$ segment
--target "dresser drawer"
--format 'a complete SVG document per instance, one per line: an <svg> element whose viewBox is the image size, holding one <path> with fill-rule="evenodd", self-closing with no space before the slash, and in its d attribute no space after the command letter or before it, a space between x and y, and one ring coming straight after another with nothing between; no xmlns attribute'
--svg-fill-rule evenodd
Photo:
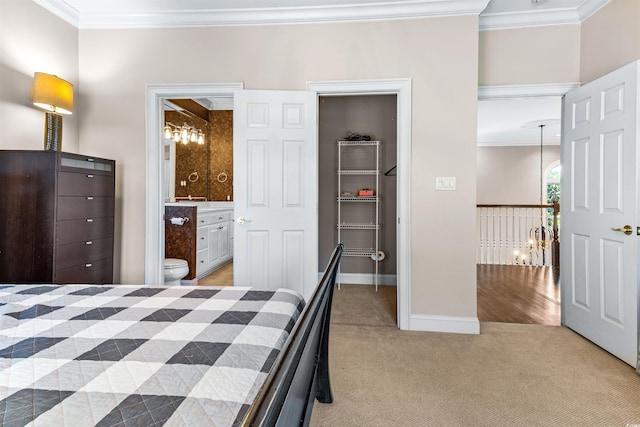
<svg viewBox="0 0 640 427"><path fill-rule="evenodd" d="M62 221L76 219L81 219L107 217L113 217L114 213L114 197L80 197L62 196L57 198L57 220Z"/></svg>
<svg viewBox="0 0 640 427"><path fill-rule="evenodd" d="M113 273L112 258L108 258L101 260L56 271L54 275L54 283L61 284L68 284L72 283L85 284L101 284L112 283L113 279Z"/></svg>
<svg viewBox="0 0 640 427"><path fill-rule="evenodd" d="M76 265L88 263L106 258L112 258L113 252L113 238L90 240L85 242L56 246L55 253L55 266L56 270L68 268Z"/></svg>
<svg viewBox="0 0 640 427"><path fill-rule="evenodd" d="M115 172L115 161L113 160L104 159L69 153L61 153L59 163L60 167L60 171L75 172L81 172L92 173L98 175L109 175L113 176Z"/></svg>
<svg viewBox="0 0 640 427"><path fill-rule="evenodd" d="M114 217L107 217L103 218L91 218L63 221L56 222L56 245L63 245L110 237L113 235L114 225Z"/></svg>
<svg viewBox="0 0 640 427"><path fill-rule="evenodd" d="M114 176L97 175L92 173L81 173L59 172L58 177L58 196L114 196Z"/></svg>

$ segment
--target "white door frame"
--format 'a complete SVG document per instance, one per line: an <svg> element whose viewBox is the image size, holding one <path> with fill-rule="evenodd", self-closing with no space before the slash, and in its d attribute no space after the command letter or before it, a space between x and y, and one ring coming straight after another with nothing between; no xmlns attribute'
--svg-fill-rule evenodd
<svg viewBox="0 0 640 427"><path fill-rule="evenodd" d="M318 96L374 95L379 94L395 94L397 98L397 204L396 208L397 218L397 301L398 327L405 330L410 328L411 288L411 146L411 79L399 79L362 80L344 81L322 81L308 82L307 89L317 92Z"/></svg>
<svg viewBox="0 0 640 427"><path fill-rule="evenodd" d="M480 86L478 89L478 100L522 99L523 98L543 98L554 97L561 98L569 91L575 88L580 87L580 83L561 83L557 84L544 84L522 85L486 86ZM561 320L563 320L562 315L564 308L565 301L561 298Z"/></svg>
<svg viewBox="0 0 640 427"><path fill-rule="evenodd" d="M163 212L164 198L162 185L163 151L163 146L160 142L162 138L161 132L164 120L163 113L163 100L167 98L186 98L220 96L233 96L234 90L243 89L243 83L232 83L210 84L172 84L148 85L146 95L146 195L145 250L145 285L162 285L164 281L163 267L164 263L164 225Z"/></svg>

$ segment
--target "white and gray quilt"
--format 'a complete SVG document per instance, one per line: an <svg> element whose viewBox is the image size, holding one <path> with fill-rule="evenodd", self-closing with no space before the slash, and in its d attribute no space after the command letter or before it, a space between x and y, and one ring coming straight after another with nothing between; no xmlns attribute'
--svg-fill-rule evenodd
<svg viewBox="0 0 640 427"><path fill-rule="evenodd" d="M297 293L282 289L274 292L235 287L159 287L124 285L0 285L0 426L229 426L240 424L305 304Z"/></svg>

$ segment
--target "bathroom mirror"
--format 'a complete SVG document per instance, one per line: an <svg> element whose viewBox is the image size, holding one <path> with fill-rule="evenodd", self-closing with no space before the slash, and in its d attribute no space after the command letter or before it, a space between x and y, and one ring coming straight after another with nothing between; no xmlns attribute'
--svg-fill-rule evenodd
<svg viewBox="0 0 640 427"><path fill-rule="evenodd" d="M164 148L163 159L163 192L165 203L175 201L175 162L176 158L175 151L175 142L171 139L163 139Z"/></svg>
<svg viewBox="0 0 640 427"><path fill-rule="evenodd" d="M165 124L171 131L194 128L203 132L201 144L197 139L184 141L179 133L174 139L164 139L165 149L165 200L172 201L192 200L197 201L233 201L233 109L211 109L203 105L208 100L165 100Z"/></svg>

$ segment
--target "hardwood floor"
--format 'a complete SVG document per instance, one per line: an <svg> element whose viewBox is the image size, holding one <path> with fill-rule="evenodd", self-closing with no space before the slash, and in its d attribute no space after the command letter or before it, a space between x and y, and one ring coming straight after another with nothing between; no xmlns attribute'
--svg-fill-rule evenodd
<svg viewBox="0 0 640 427"><path fill-rule="evenodd" d="M499 265L477 265L477 288L478 319L482 322L494 322L551 325L560 326L560 303L559 270L547 267L509 266ZM225 265L218 270L198 281L198 286L233 286L233 262ZM384 304L380 304L379 310L389 310L388 317L395 319L395 300L396 296L395 288L388 287L394 291L373 293L373 297L384 300ZM370 287L364 287L367 291Z"/></svg>
<svg viewBox="0 0 640 427"><path fill-rule="evenodd" d="M559 270L549 267L491 265L477 265L477 281L478 317L481 322L495 322L548 325L560 326L560 295Z"/></svg>
<svg viewBox="0 0 640 427"><path fill-rule="evenodd" d="M220 268L209 275L202 278L198 280L198 286L233 286L233 262L229 262Z"/></svg>

